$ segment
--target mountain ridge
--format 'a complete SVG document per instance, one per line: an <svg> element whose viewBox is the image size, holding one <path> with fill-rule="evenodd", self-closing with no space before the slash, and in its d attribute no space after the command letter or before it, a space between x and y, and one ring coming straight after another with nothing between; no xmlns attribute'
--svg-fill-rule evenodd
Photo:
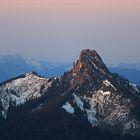
<svg viewBox="0 0 140 140"><path fill-rule="evenodd" d="M77 62L73 64L73 68L65 73L61 77L57 78L50 78L46 79L39 76L35 73L29 73L21 77L16 78L9 81L1 85L0 86L0 101L1 105L0 107L1 115L1 119L3 122L0 127L1 135L6 140L8 139L5 134L10 126L11 124L14 128L10 134L14 140L14 137L19 138L25 139L26 135L30 140L35 132L39 132L37 136L32 137L36 140L45 139L48 137L48 139L79 139L90 139L94 137L100 137L95 139L104 139L104 132L109 132L111 139L118 135L120 139L125 139L129 138L125 136L129 135L132 138L134 135L134 139L138 137L139 139L140 121L140 88L136 85L131 84L128 80L121 77L117 74L112 74L106 66L101 58L95 50L86 49L81 51L79 58ZM23 98L24 95L25 102L20 102L19 97ZM80 132L83 132L82 138L80 135L76 135ZM96 131L102 136L97 136ZM91 133L89 138L86 133ZM30 130L31 134L26 131ZM39 94L41 96L35 96ZM4 116L5 120L2 120ZM15 106L14 102L17 103Z"/></svg>

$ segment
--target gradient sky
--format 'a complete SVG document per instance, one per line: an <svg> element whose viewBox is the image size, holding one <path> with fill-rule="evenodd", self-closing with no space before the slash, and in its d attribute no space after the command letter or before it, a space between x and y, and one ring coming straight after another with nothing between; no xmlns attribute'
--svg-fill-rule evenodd
<svg viewBox="0 0 140 140"><path fill-rule="evenodd" d="M61 63L74 61L78 56L81 49L89 48L97 50L98 52L103 58L106 63L118 63L125 62L127 63L140 61L140 0L0 0L0 55L11 54L19 53L26 57L38 59L43 59L50 62L61 62Z"/></svg>

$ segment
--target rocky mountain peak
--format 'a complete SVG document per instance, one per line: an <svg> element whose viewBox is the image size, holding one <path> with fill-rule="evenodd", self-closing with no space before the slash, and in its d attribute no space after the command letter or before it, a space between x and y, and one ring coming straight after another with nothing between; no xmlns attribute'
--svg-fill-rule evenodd
<svg viewBox="0 0 140 140"><path fill-rule="evenodd" d="M82 50L80 54L79 60L81 60L81 61L85 59L86 59L87 56L91 58L94 58L95 62L96 61L99 59L101 59L97 52L95 50L85 49L86 50Z"/></svg>
<svg viewBox="0 0 140 140"><path fill-rule="evenodd" d="M34 77L35 76L36 77L41 76L36 73L37 72L31 71L33 72L29 72L24 76L29 77Z"/></svg>
<svg viewBox="0 0 140 140"><path fill-rule="evenodd" d="M139 118L140 109L136 107L140 105L139 100L139 91L137 86L133 85L127 80L121 77L117 74L114 74L110 72L96 51L88 49L81 51L80 56L78 60L74 65L71 71L65 74L63 79L65 79L64 83L68 82L68 89L69 93L72 97L67 100L66 104L61 107L66 110L67 113L73 114L74 111L72 107L76 106L80 109L82 114L84 111L86 115L89 122L94 126L98 125L99 127L111 130L114 128L116 129L114 131L125 134L129 133L133 134L138 132L140 128L139 125L139 121L135 118ZM115 128L116 126L119 128ZM76 115L76 110L75 113Z"/></svg>
<svg viewBox="0 0 140 140"><path fill-rule="evenodd" d="M80 54L79 59L76 63L77 64L74 64L73 72L76 73L83 72L81 71L86 71L94 73L97 73L95 74L99 73L103 75L105 75L109 73L109 71L107 67L105 65L101 58L95 50L85 49L87 50L82 50Z"/></svg>
<svg viewBox="0 0 140 140"><path fill-rule="evenodd" d="M85 49L86 50L82 50L80 54L79 58L77 62L73 64L73 67L71 71L72 77L72 84L74 84L74 85L78 83L79 84L87 83L91 83L91 81L94 82L99 82L104 79L108 79L106 78L109 77L110 73L108 69L99 55L95 50Z"/></svg>

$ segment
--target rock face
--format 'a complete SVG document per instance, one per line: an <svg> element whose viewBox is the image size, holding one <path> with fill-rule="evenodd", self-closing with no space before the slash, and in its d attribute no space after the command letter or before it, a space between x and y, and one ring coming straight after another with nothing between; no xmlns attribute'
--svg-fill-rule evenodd
<svg viewBox="0 0 140 140"><path fill-rule="evenodd" d="M80 57L70 72L64 75L64 79L66 79L66 81L69 81L68 84L70 88L74 93L72 94L73 100L71 103L78 107L81 111L84 114L91 124L93 126L100 126L101 128L112 129L120 133L133 133L131 134L139 133L140 128L140 124L139 120L135 119L139 117L140 110L138 107L140 104L140 92L137 86L132 84L127 80L120 77L119 75L110 73L109 71L96 51L87 50L83 50L80 55Z"/></svg>
<svg viewBox="0 0 140 140"><path fill-rule="evenodd" d="M33 137L36 139L44 139L47 137L51 139L57 139L55 138L59 136L60 139L102 139L102 137L95 138L96 134L95 128L99 128L100 132L105 131L109 131L112 133L122 135L128 134L135 137L140 136L140 89L138 86L131 84L128 80L121 77L117 74L111 73L105 65L101 58L96 51L87 49L82 51L79 58L77 62L73 64L73 68L69 72L65 72L65 74L60 78L55 78L47 79L40 77L34 73L29 73L21 77L13 79L7 82L0 85L0 91L1 115L5 118L6 122L0 128L0 130L6 131L1 128L9 128L8 124L10 124L14 117L18 120L15 125L20 132L24 134L27 130L32 129L31 134L28 134L29 139L36 131L42 132L37 135L39 137ZM14 131L11 135L14 137L20 138L20 134ZM24 122L26 120L28 123L28 125L22 128L21 122ZM14 108L8 112L11 105ZM23 113L23 117L19 118L16 116L21 116ZM82 135L78 135L79 132L84 134ZM55 132L56 137L53 138ZM87 137L87 132L90 133Z"/></svg>
<svg viewBox="0 0 140 140"><path fill-rule="evenodd" d="M90 83L91 84L93 83L94 84L99 82L106 77L108 77L110 72L109 71L103 62L101 58L97 53L96 51L92 51L88 49L89 50L83 50L80 55L79 59L74 65L71 71L70 70L72 81L71 79L71 83L74 87L74 85L79 85L77 84L81 85L85 83L88 84Z"/></svg>

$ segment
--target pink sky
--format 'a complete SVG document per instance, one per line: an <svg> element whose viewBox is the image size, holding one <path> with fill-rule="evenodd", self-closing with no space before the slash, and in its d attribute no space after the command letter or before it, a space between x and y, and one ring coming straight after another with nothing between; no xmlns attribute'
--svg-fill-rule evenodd
<svg viewBox="0 0 140 140"><path fill-rule="evenodd" d="M47 11L52 12L55 14L59 14L74 13L76 14L80 12L81 14L84 13L96 14L96 12L99 14L105 14L103 13L111 14L115 14L119 13L124 14L139 14L140 12L140 0L0 0L0 11L6 12L15 11L17 12L23 10L40 11L38 10L43 9Z"/></svg>

